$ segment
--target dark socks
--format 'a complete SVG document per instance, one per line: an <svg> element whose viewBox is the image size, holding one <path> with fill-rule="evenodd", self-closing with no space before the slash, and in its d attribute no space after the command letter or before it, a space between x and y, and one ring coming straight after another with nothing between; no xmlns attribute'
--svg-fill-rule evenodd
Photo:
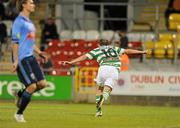
<svg viewBox="0 0 180 128"><path fill-rule="evenodd" d="M23 114L23 112L30 101L31 99L31 94L25 91L22 93L22 97L21 102L19 107L19 111L18 109L17 114Z"/></svg>

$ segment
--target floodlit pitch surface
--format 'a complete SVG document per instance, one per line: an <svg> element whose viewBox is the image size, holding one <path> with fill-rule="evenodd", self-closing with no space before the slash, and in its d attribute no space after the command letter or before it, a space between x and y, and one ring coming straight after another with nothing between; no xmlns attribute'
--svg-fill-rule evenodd
<svg viewBox="0 0 180 128"><path fill-rule="evenodd" d="M103 105L103 117L98 118L94 117L95 111L95 104L66 104L51 102L32 102L28 107L25 113L25 119L28 121L25 123L18 123L15 121L13 116L16 109L15 105L9 101L0 101L0 128L180 128L180 107L163 107L141 106L137 106L129 105L131 106L113 105Z"/></svg>

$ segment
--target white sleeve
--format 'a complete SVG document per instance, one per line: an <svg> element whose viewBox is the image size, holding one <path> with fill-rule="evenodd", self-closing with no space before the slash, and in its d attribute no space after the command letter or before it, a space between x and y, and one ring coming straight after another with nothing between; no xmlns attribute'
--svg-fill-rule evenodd
<svg viewBox="0 0 180 128"><path fill-rule="evenodd" d="M121 48L120 53L121 54L125 53L125 49L123 48Z"/></svg>
<svg viewBox="0 0 180 128"><path fill-rule="evenodd" d="M90 60L93 59L93 56L92 56L88 53L85 54Z"/></svg>

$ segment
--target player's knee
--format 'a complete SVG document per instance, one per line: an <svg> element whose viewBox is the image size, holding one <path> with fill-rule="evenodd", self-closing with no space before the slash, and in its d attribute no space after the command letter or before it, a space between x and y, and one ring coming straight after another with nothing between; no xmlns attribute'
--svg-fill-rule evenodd
<svg viewBox="0 0 180 128"><path fill-rule="evenodd" d="M109 92L109 94L112 90L112 88L110 86L106 85L104 87L104 92Z"/></svg>
<svg viewBox="0 0 180 128"><path fill-rule="evenodd" d="M37 89L37 88L36 84L33 84L29 85L26 89L27 92L31 94Z"/></svg>
<svg viewBox="0 0 180 128"><path fill-rule="evenodd" d="M41 89L45 88L47 84L46 80L42 80L38 82L37 85L39 89Z"/></svg>

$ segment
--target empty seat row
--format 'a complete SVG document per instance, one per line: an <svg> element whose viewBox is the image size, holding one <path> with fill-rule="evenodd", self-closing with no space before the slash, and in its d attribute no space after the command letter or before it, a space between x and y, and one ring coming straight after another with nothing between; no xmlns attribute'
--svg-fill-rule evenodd
<svg viewBox="0 0 180 128"><path fill-rule="evenodd" d="M77 40L78 39L88 40L88 41L100 39L101 37L101 39L114 40L119 40L120 38L118 32L113 31L111 30L107 30L100 32L96 30L87 30L89 31L80 30L72 31L68 30L64 30L60 32L61 41L62 40L66 40L73 39ZM130 41L135 41L152 40L154 37L155 36L151 33L144 34L140 33L127 33L127 35Z"/></svg>
<svg viewBox="0 0 180 128"><path fill-rule="evenodd" d="M146 49L152 49L152 53L151 54L147 54L146 57L148 58L155 57L153 58L163 59L165 58L169 59L173 59L174 57L174 53L175 55L174 48L175 50L173 42L169 41L157 41L155 42L145 42L144 45Z"/></svg>
<svg viewBox="0 0 180 128"><path fill-rule="evenodd" d="M160 33L159 36L159 40L162 41L176 41L177 38L179 41L180 38L180 34L174 33Z"/></svg>
<svg viewBox="0 0 180 128"><path fill-rule="evenodd" d="M94 30L87 30L89 31L79 30L74 31L68 30L64 30L60 32L60 34L61 40L65 40L74 39L74 40L81 39L90 41L91 40L96 40L101 38L104 39L110 40L112 39L115 32L111 30L104 31L100 33L98 32L100 31Z"/></svg>
<svg viewBox="0 0 180 128"><path fill-rule="evenodd" d="M113 41L113 40L118 41L119 41L120 37L118 33L118 32L113 31L111 30L107 30L100 32L96 30L87 30L89 31L79 30L72 31L70 30L64 30L60 32L61 41L62 40L78 40L80 39L88 41L96 40L101 39L105 39ZM131 42L136 41L146 42L147 41L151 41L155 40L156 36L155 33L150 32L142 33L134 32L131 32L127 33L128 40ZM160 33L159 36L160 40L171 40L176 37L176 35L172 33Z"/></svg>
<svg viewBox="0 0 180 128"><path fill-rule="evenodd" d="M151 41L155 39L155 34L153 33L147 32L149 33L141 33L135 32L137 33L131 32L133 33L127 33L127 36L130 42L133 41L139 41L143 42L147 41Z"/></svg>
<svg viewBox="0 0 180 128"><path fill-rule="evenodd" d="M68 40L64 41L53 41L49 42L48 46L49 47L45 50L50 53L51 52L66 51L72 51L70 50L77 51L88 51L93 49L97 47L98 47L98 41L96 40L92 41L78 40Z"/></svg>
<svg viewBox="0 0 180 128"><path fill-rule="evenodd" d="M180 14L178 13L172 13L171 15L170 13L169 20L169 29L174 30L178 30L179 32L180 28Z"/></svg>

